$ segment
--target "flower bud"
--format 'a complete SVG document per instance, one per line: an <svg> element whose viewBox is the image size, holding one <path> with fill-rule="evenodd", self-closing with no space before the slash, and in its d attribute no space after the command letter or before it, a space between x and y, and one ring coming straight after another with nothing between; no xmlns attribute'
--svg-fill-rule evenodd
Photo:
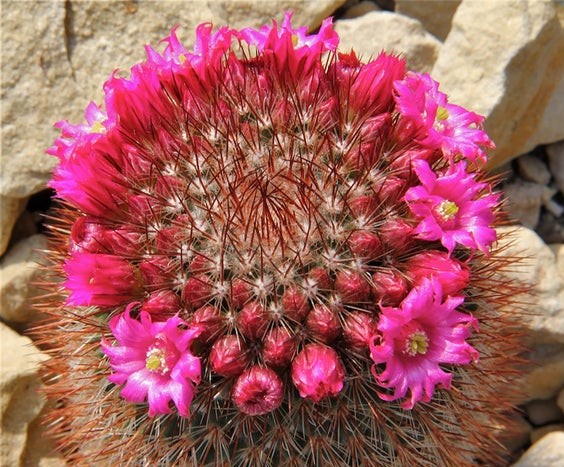
<svg viewBox="0 0 564 467"><path fill-rule="evenodd" d="M218 374L225 377L231 377L240 375L249 363L249 357L243 344L236 335L227 335L215 341L211 349L209 359L210 364L213 371Z"/></svg>
<svg viewBox="0 0 564 467"><path fill-rule="evenodd" d="M147 299L143 302L142 309L152 315L153 317L163 315L172 315L178 312L180 308L180 300L178 295L171 290L166 289L151 293Z"/></svg>
<svg viewBox="0 0 564 467"><path fill-rule="evenodd" d="M406 275L412 282L414 287L420 284L424 278L429 278L434 275L441 284L444 295L456 295L469 285L470 274L467 266L454 258L449 258L448 253L437 251L428 251L417 254L408 260L406 267Z"/></svg>
<svg viewBox="0 0 564 467"><path fill-rule="evenodd" d="M365 303L369 301L371 293L370 285L366 279L362 274L348 270L342 270L337 273L335 283L335 289L339 292L342 302L346 304L353 303Z"/></svg>
<svg viewBox="0 0 564 467"><path fill-rule="evenodd" d="M333 288L334 282L327 270L321 267L313 267L309 272L308 277L316 281L319 291L328 291Z"/></svg>
<svg viewBox="0 0 564 467"><path fill-rule="evenodd" d="M406 281L399 272L392 270L386 270L384 271L377 271L373 273L372 278L373 284L372 289L375 301L380 303L384 306L398 306L408 293L408 289Z"/></svg>
<svg viewBox="0 0 564 467"><path fill-rule="evenodd" d="M208 281L207 276L201 274L189 278L186 282L182 291L182 298L187 305L192 309L196 309L206 304L207 301L211 298L212 288Z"/></svg>
<svg viewBox="0 0 564 467"><path fill-rule="evenodd" d="M209 344L220 335L224 327L224 321L220 310L216 307L210 305L206 305L196 310L189 322L190 326L200 329L199 339L201 342Z"/></svg>
<svg viewBox="0 0 564 467"><path fill-rule="evenodd" d="M208 272L211 268L210 262L207 258L200 254L196 254L192 260L189 267L189 271L195 274L203 273L204 272Z"/></svg>
<svg viewBox="0 0 564 467"><path fill-rule="evenodd" d="M284 387L282 381L276 372L269 368L257 366L253 366L240 375L233 386L232 393L232 398L235 406L245 414L253 416L266 414L278 408L282 403L284 396Z"/></svg>
<svg viewBox="0 0 564 467"><path fill-rule="evenodd" d="M231 304L234 309L239 309L249 302L252 296L251 289L250 285L245 281L241 279L233 279L231 286Z"/></svg>
<svg viewBox="0 0 564 467"><path fill-rule="evenodd" d="M169 258L162 256L154 256L150 258L142 261L139 265L139 269L141 273L146 290L156 290L165 288L169 288L172 280L171 264Z"/></svg>
<svg viewBox="0 0 564 467"><path fill-rule="evenodd" d="M399 219L389 219L381 226L380 233L380 238L382 242L383 248L385 251L394 250L398 253L408 250L413 244L413 228L403 220Z"/></svg>
<svg viewBox="0 0 564 467"><path fill-rule="evenodd" d="M252 340L256 340L264 335L269 322L268 315L261 304L257 302L252 302L243 307L243 308L237 315L236 319L237 325L241 333L246 337Z"/></svg>
<svg viewBox="0 0 564 467"><path fill-rule="evenodd" d="M357 218L362 216L366 219L370 219L376 213L379 206L378 201L374 197L370 196L359 196L352 199L349 203L349 207L353 215Z"/></svg>
<svg viewBox="0 0 564 467"><path fill-rule="evenodd" d="M310 305L309 301L304 294L300 292L297 288L289 287L282 296L281 301L281 305L285 315L297 322L302 322L307 315L310 309Z"/></svg>
<svg viewBox="0 0 564 467"><path fill-rule="evenodd" d="M328 343L334 340L341 334L342 330L337 314L327 306L322 304L318 304L313 307L306 320L306 328L310 331L311 335L324 342Z"/></svg>
<svg viewBox="0 0 564 467"><path fill-rule="evenodd" d="M348 242L351 251L355 256L369 260L377 259L382 253L381 242L376 234L366 231L355 231L350 236Z"/></svg>
<svg viewBox="0 0 564 467"><path fill-rule="evenodd" d="M291 376L293 383L303 398L311 398L316 403L326 397L337 395L342 390L344 383L345 369L336 352L330 347L320 344L313 343L306 346L296 357L292 363L291 370Z"/></svg>
<svg viewBox="0 0 564 467"><path fill-rule="evenodd" d="M358 312L352 312L345 317L343 325L343 337L346 343L350 345L354 350L361 351L367 351L369 348L369 344L372 337L377 332L377 324L372 316L366 313Z"/></svg>
<svg viewBox="0 0 564 467"><path fill-rule="evenodd" d="M284 327L277 327L268 331L264 338L263 343L262 355L265 363L271 366L278 367L284 367L288 366L292 359L296 350L296 342L289 330Z"/></svg>

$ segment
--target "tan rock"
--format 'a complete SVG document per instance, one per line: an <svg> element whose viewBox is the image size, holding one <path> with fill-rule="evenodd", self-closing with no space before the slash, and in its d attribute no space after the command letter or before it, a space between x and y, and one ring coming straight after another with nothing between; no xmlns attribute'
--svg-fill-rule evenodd
<svg viewBox="0 0 564 467"><path fill-rule="evenodd" d="M351 19L359 17L373 11L379 11L380 7L374 3L368 0L364 0L346 9L345 13L343 14L342 19Z"/></svg>
<svg viewBox="0 0 564 467"><path fill-rule="evenodd" d="M559 421L562 417L562 413L554 398L548 399L536 399L528 402L525 408L529 419L533 425L540 426Z"/></svg>
<svg viewBox="0 0 564 467"><path fill-rule="evenodd" d="M401 54L407 59L408 67L415 70L425 72L431 69L438 55L440 42L425 30L419 21L399 14L386 11L374 11L354 19L336 21L335 28L341 37L340 50L347 51L352 48L365 60L376 56L383 50L392 53Z"/></svg>
<svg viewBox="0 0 564 467"><path fill-rule="evenodd" d="M395 4L396 11L400 13L417 19L422 23L426 30L442 41L444 41L450 31L453 17L462 0L396 0Z"/></svg>
<svg viewBox="0 0 564 467"><path fill-rule="evenodd" d="M464 0L459 6L454 16L451 30L441 49L432 73L452 102L466 107L487 117L486 128L497 146L490 165L495 166L532 148L545 130L541 128L542 116L552 99L561 99L556 93L564 67L564 36L552 2L533 0L508 0L489 2L478 0ZM560 131L564 133L564 127L559 122L564 121L564 115L552 116L551 125L559 125Z"/></svg>
<svg viewBox="0 0 564 467"><path fill-rule="evenodd" d="M40 259L40 250L44 250L47 245L45 235L37 234L20 242L13 247L0 262L0 316L3 320L16 323L26 323L37 317L37 312L32 308L30 300L41 293L33 283L39 277L40 271L39 263Z"/></svg>
<svg viewBox="0 0 564 467"><path fill-rule="evenodd" d="M506 273L514 282L522 284L530 289L530 293L522 297L523 301L528 303L527 314L523 317L523 321L530 333L533 344L564 343L564 284L559 275L554 254L535 232L525 227L516 227L514 228L500 228L499 232L502 236L499 242L500 254L512 259L512 269ZM509 236L503 238L503 233L512 232Z"/></svg>
<svg viewBox="0 0 564 467"><path fill-rule="evenodd" d="M556 402L559 408L560 408L563 415L564 417L564 389L563 387L560 391L556 400Z"/></svg>
<svg viewBox="0 0 564 467"><path fill-rule="evenodd" d="M25 207L26 201L25 199L7 197L0 195L0 256L4 254L8 246L13 228L19 216Z"/></svg>
<svg viewBox="0 0 564 467"><path fill-rule="evenodd" d="M564 467L564 431L556 431L546 435L528 449L525 453L512 467Z"/></svg>
<svg viewBox="0 0 564 467"><path fill-rule="evenodd" d="M2 433L1 440L0 465L11 466L18 466L26 442L29 424L39 413L44 405L44 399L38 391L40 383L37 373L38 364L45 358L38 350L34 348L30 339L19 335L4 324L0 323L1 366L0 395L0 410Z"/></svg>
<svg viewBox="0 0 564 467"><path fill-rule="evenodd" d="M561 388L564 387L564 346L560 345L552 345L542 346L532 351L529 356L532 362L532 366L529 372L525 376L523 382L523 391L525 396L530 399L548 399L556 396Z"/></svg>
<svg viewBox="0 0 564 467"><path fill-rule="evenodd" d="M541 206L549 203L551 199L556 193L556 191L547 186L532 182L525 181L519 179L504 186L504 193L507 199L507 210L511 218L517 220L524 226L533 229L537 226L541 210Z"/></svg>
<svg viewBox="0 0 564 467"><path fill-rule="evenodd" d="M553 432L558 431L564 432L564 423L558 423L554 424L551 424L532 430L530 434L530 439L531 443L535 443L539 441L543 437L548 434Z"/></svg>
<svg viewBox="0 0 564 467"><path fill-rule="evenodd" d="M526 154L517 159L517 163L520 175L525 179L543 185L547 185L551 179L551 174L547 166L541 159L530 154Z"/></svg>
<svg viewBox="0 0 564 467"><path fill-rule="evenodd" d="M556 258L557 266L560 276L564 282L564 244L551 244L553 245L549 245L549 246L553 252Z"/></svg>
<svg viewBox="0 0 564 467"><path fill-rule="evenodd" d="M560 191L564 194L564 141L560 141L549 145L545 148L548 156L549 165L551 172ZM564 96L564 90L561 95ZM564 97L561 99L564 100Z"/></svg>

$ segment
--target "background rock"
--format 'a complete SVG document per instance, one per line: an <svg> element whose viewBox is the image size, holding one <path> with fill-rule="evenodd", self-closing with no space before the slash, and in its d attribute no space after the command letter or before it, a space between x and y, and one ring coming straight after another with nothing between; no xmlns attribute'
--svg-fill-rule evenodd
<svg viewBox="0 0 564 467"><path fill-rule="evenodd" d="M564 65L564 36L552 2L533 0L508 0L489 2L477 0L464 0L459 6L453 18L452 28L442 47L432 72L433 77L441 83L441 89L448 94L451 102L467 107L487 117L486 128L497 146L490 165L495 166L542 143L552 142L541 140L546 129L541 127L542 115L551 99L561 100L560 96L556 93ZM561 135L551 135L559 139L564 139L564 115L554 115L548 123L556 128Z"/></svg>
<svg viewBox="0 0 564 467"><path fill-rule="evenodd" d="M30 422L38 415L44 405L44 399L38 392L40 382L37 373L37 366L45 357L37 350L33 346L30 339L19 335L4 324L0 322L0 337L1 353L0 410L2 433L1 440L0 465L7 466L18 466L24 448Z"/></svg>
<svg viewBox="0 0 564 467"><path fill-rule="evenodd" d="M541 439L526 452L517 463L513 464L513 467L562 467L563 464L562 459L564 459L564 432L560 431L556 431L548 434Z"/></svg>
<svg viewBox="0 0 564 467"><path fill-rule="evenodd" d="M453 17L462 0L396 0L396 11L403 14L417 19L421 22L425 29L442 41L444 41L450 31Z"/></svg>
<svg viewBox="0 0 564 467"><path fill-rule="evenodd" d="M374 11L357 18L348 20L338 20L334 27L341 37L340 47L341 51L349 51L352 47L360 58L367 60L371 57L375 58L380 51L384 50L390 53L402 54L407 60L409 68L419 71L429 72L438 56L440 42L425 30L419 21L389 11Z"/></svg>
<svg viewBox="0 0 564 467"><path fill-rule="evenodd" d="M13 228L26 203L25 199L14 198L2 196L0 194L0 256L4 254L8 246Z"/></svg>
<svg viewBox="0 0 564 467"><path fill-rule="evenodd" d="M0 286L0 316L3 320L15 323L26 323L37 317L37 312L32 308L30 300L40 293L32 283L38 279L40 272L40 250L45 250L48 244L44 235L37 234L22 241L15 245L0 262L0 275L2 279Z"/></svg>
<svg viewBox="0 0 564 467"><path fill-rule="evenodd" d="M564 194L564 141L560 141L556 143L551 144L546 147L546 151L548 156L549 166L554 177L557 185L560 191ZM561 100L564 101L564 90L561 95Z"/></svg>

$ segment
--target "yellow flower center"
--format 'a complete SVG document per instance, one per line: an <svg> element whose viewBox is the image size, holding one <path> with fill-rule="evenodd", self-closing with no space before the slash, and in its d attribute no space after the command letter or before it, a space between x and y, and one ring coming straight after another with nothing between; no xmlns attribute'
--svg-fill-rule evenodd
<svg viewBox="0 0 564 467"><path fill-rule="evenodd" d="M291 40L292 38L292 43L294 47L297 45L299 41L299 37L295 34L293 34Z"/></svg>
<svg viewBox="0 0 564 467"><path fill-rule="evenodd" d="M404 348L405 353L411 356L415 356L418 354L426 354L428 350L429 342L428 338L425 332L421 331L416 331L408 337L407 341L406 339L405 350Z"/></svg>
<svg viewBox="0 0 564 467"><path fill-rule="evenodd" d="M185 54L179 54L178 59L181 65L184 65L187 60L187 58Z"/></svg>
<svg viewBox="0 0 564 467"><path fill-rule="evenodd" d="M163 350L156 348L152 348L147 352L146 357L146 367L149 371L154 372L158 372L162 374L166 373L169 370L166 364L165 352Z"/></svg>
<svg viewBox="0 0 564 467"><path fill-rule="evenodd" d="M449 118L449 113L447 109L443 107L439 106L437 110L436 117L439 121L443 121Z"/></svg>
<svg viewBox="0 0 564 467"><path fill-rule="evenodd" d="M446 221L450 220L455 217L455 215L459 212L459 208L457 204L453 202L448 200L443 200L445 201L441 202L437 209L437 213L441 216L442 219Z"/></svg>
<svg viewBox="0 0 564 467"><path fill-rule="evenodd" d="M94 133L103 133L107 130L106 129L103 124L97 121L96 121L92 124L91 128L91 132Z"/></svg>

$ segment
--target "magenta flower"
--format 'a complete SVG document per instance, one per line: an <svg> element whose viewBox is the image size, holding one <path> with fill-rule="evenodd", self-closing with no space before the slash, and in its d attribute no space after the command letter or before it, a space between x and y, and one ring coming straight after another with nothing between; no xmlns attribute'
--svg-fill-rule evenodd
<svg viewBox="0 0 564 467"><path fill-rule="evenodd" d="M486 156L481 146L494 148L494 145L482 127L483 117L456 105L448 104L446 95L438 90L439 84L427 74L408 72L404 80L395 82L396 95L395 99L399 113L410 123L414 125L417 140L421 145L434 149L439 149L450 159L459 154L472 161L478 160L485 162Z"/></svg>
<svg viewBox="0 0 564 467"><path fill-rule="evenodd" d="M433 241L438 239L451 255L457 243L473 250L487 251L496 238L495 230L491 227L495 219L494 211L499 199L499 195L490 193L491 188L489 184L474 181L475 175L466 172L466 165L463 161L453 165L444 173L437 175L424 160L413 161L414 169L423 185L409 188L404 196L411 212L420 220L413 233L420 239Z"/></svg>
<svg viewBox="0 0 564 467"><path fill-rule="evenodd" d="M67 300L67 304L79 306L115 306L129 302L137 295L140 286L137 273L131 264L122 257L106 254L94 254L82 252L74 252L64 265L64 269L67 276L64 286L71 292Z"/></svg>
<svg viewBox="0 0 564 467"><path fill-rule="evenodd" d="M102 350L107 356L114 372L107 378L112 382L119 385L126 384L121 391L121 396L128 401L137 403L148 402L150 417L160 414L171 414L170 402L173 402L181 416L188 417L190 405L194 395L194 387L199 383L201 374L200 359L191 353L190 346L199 333L199 328L181 329L186 323L176 315L165 322L152 322L151 315L141 310L139 321L131 317L131 308L137 304L132 302L127 308L125 312L112 318L108 324L118 344L112 345L106 339L101 342Z"/></svg>
<svg viewBox="0 0 564 467"><path fill-rule="evenodd" d="M345 374L345 369L338 355L333 348L320 344L309 344L294 358L291 368L291 377L294 384L303 398L310 398L316 403L324 398L337 395L343 389Z"/></svg>
<svg viewBox="0 0 564 467"><path fill-rule="evenodd" d="M383 400L392 401L405 397L409 390L410 395L402 404L402 408L411 409L418 401L429 402L437 386L450 389L452 375L441 368L440 364L467 364L478 359L478 353L466 340L471 334L471 327L477 328L477 320L470 315L456 310L465 300L461 297L448 297L443 301L442 289L439 281L433 278L425 281L411 291L398 308L382 306L378 326L379 333L373 337L370 347L371 356L375 364L372 368L372 372L378 384L384 388L392 390L393 394L385 393L378 393ZM385 364L385 369L380 368L380 364Z"/></svg>

